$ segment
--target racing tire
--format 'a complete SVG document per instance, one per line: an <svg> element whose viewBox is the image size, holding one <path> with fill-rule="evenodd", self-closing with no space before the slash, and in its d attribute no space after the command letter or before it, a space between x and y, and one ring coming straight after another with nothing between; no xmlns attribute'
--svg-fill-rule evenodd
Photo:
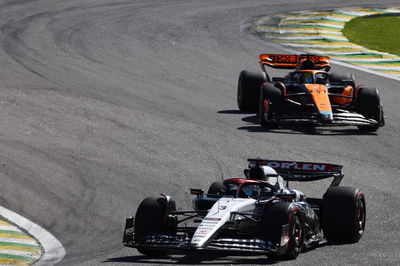
<svg viewBox="0 0 400 266"><path fill-rule="evenodd" d="M343 85L349 85L355 88L355 83L354 79L355 79L353 74L349 73L331 73L329 76L329 82Z"/></svg>
<svg viewBox="0 0 400 266"><path fill-rule="evenodd" d="M207 197L214 198L220 198L226 193L227 189L227 187L223 184L221 182L215 181L217 182L213 182L210 186L207 193Z"/></svg>
<svg viewBox="0 0 400 266"><path fill-rule="evenodd" d="M325 238L330 242L347 243L354 243L360 240L364 232L366 220L366 206L364 194L358 188L344 187L330 187L323 197L322 220L322 225Z"/></svg>
<svg viewBox="0 0 400 266"><path fill-rule="evenodd" d="M151 235L159 233L165 233L176 234L177 226L176 219L169 217L169 213L176 210L175 203L172 199L167 205L167 201L165 198L157 197L148 197L142 201L137 210L135 218L135 227L134 225L135 234L134 241L139 244L142 238L148 235ZM168 251L161 249L138 247L137 249L141 254L152 257L165 256Z"/></svg>
<svg viewBox="0 0 400 266"><path fill-rule="evenodd" d="M384 121L382 105L381 107L380 102L379 91L375 88L363 87L358 90L357 95L357 103L356 107L358 112L367 118L373 119L377 121L379 125L365 126L358 126L359 130L366 132L373 132L377 131L380 126Z"/></svg>
<svg viewBox="0 0 400 266"><path fill-rule="evenodd" d="M260 125L265 128L269 128L276 125L273 121L274 115L278 114L282 110L283 100L282 93L280 89L275 87L270 84L264 84L260 90L260 99L258 115Z"/></svg>
<svg viewBox="0 0 400 266"><path fill-rule="evenodd" d="M288 225L288 232L289 240L285 248L273 254L269 254L268 257L272 257L281 256L285 259L295 259L302 251L304 244L304 225L300 215L290 207L291 203L289 202L277 202L265 209L263 218L262 219L261 236L267 241L280 244L282 235L282 226Z"/></svg>
<svg viewBox="0 0 400 266"><path fill-rule="evenodd" d="M266 76L263 72L259 73L251 72L246 70L242 70L239 76L237 91L237 101L239 109L244 112L256 113L258 109L259 98L260 88L262 84L266 82Z"/></svg>

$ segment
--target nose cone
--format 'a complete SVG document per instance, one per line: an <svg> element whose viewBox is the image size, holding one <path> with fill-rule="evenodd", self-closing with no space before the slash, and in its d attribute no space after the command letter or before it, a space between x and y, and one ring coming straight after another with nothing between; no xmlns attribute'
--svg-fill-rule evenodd
<svg viewBox="0 0 400 266"><path fill-rule="evenodd" d="M331 112L327 113L324 113L320 112L320 120L325 123L331 123L333 120L333 114Z"/></svg>
<svg viewBox="0 0 400 266"><path fill-rule="evenodd" d="M196 249L200 247L201 246L197 243L190 243L190 248L192 249Z"/></svg>

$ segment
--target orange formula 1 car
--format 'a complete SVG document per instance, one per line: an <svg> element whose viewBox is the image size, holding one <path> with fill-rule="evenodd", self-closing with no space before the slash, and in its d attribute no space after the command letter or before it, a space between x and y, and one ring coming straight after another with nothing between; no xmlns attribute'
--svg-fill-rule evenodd
<svg viewBox="0 0 400 266"><path fill-rule="evenodd" d="M362 85L356 86L352 74L346 74L328 73L330 66L330 58L325 56L305 55L260 54L260 63L263 72L259 73L250 72L245 70L241 72L239 77L237 97L239 109L246 112L258 112L260 124L264 127L284 123L301 123L326 126L330 125L357 126L362 131L373 132L384 125L383 111L377 89ZM283 69L291 69L295 70L284 77L270 77L266 70L266 66Z"/></svg>

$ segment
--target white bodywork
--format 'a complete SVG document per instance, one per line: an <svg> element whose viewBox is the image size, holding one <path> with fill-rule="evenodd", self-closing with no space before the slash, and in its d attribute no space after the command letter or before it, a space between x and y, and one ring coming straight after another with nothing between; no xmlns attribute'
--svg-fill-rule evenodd
<svg viewBox="0 0 400 266"><path fill-rule="evenodd" d="M256 201L255 199L247 198L235 198L225 197L218 200L209 211L195 232L191 241L191 246L197 248L201 248L205 246L209 241L213 239L214 234L218 232L218 231L226 222L230 221L231 215L232 212L236 212L247 213L251 214L254 210ZM238 216L234 219L244 219L242 216Z"/></svg>

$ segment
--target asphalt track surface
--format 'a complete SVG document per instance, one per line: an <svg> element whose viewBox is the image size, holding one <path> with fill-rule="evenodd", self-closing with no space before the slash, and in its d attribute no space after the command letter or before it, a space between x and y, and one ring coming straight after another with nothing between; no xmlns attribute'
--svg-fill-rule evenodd
<svg viewBox="0 0 400 266"><path fill-rule="evenodd" d="M358 82L379 88L386 116L386 125L375 134L360 134L356 128L324 128L315 130L303 127L283 128L267 132L258 126L254 115L238 112L236 104L236 82L241 69L258 70L257 55L263 52L285 52L279 46L262 41L246 32L246 23L258 16L296 10L322 9L349 6L348 1L247 1L237 0L206 1L46 0L26 1L4 0L0 4L0 173L1 183L0 204L28 218L47 229L64 244L67 254L61 264L107 265L148 264L223 264L342 265L394 265L400 262L399 229L399 179L400 117L399 113L400 85L397 81L333 65L332 71L355 73ZM261 256L252 257L175 253L164 259L152 259L139 255L135 250L123 247L121 241L125 217L133 215L142 198L162 192L174 195L179 209L190 208L189 187L207 188L211 182L230 177L241 177L247 158L256 156L278 159L331 162L345 165L343 185L361 187L367 198L367 229L359 244L345 245L324 245L300 255L296 261L273 261ZM322 195L327 184L310 183L297 186L310 195ZM371 7L377 1L359 1L358 6ZM398 4L398 1L380 1L389 4Z"/></svg>

